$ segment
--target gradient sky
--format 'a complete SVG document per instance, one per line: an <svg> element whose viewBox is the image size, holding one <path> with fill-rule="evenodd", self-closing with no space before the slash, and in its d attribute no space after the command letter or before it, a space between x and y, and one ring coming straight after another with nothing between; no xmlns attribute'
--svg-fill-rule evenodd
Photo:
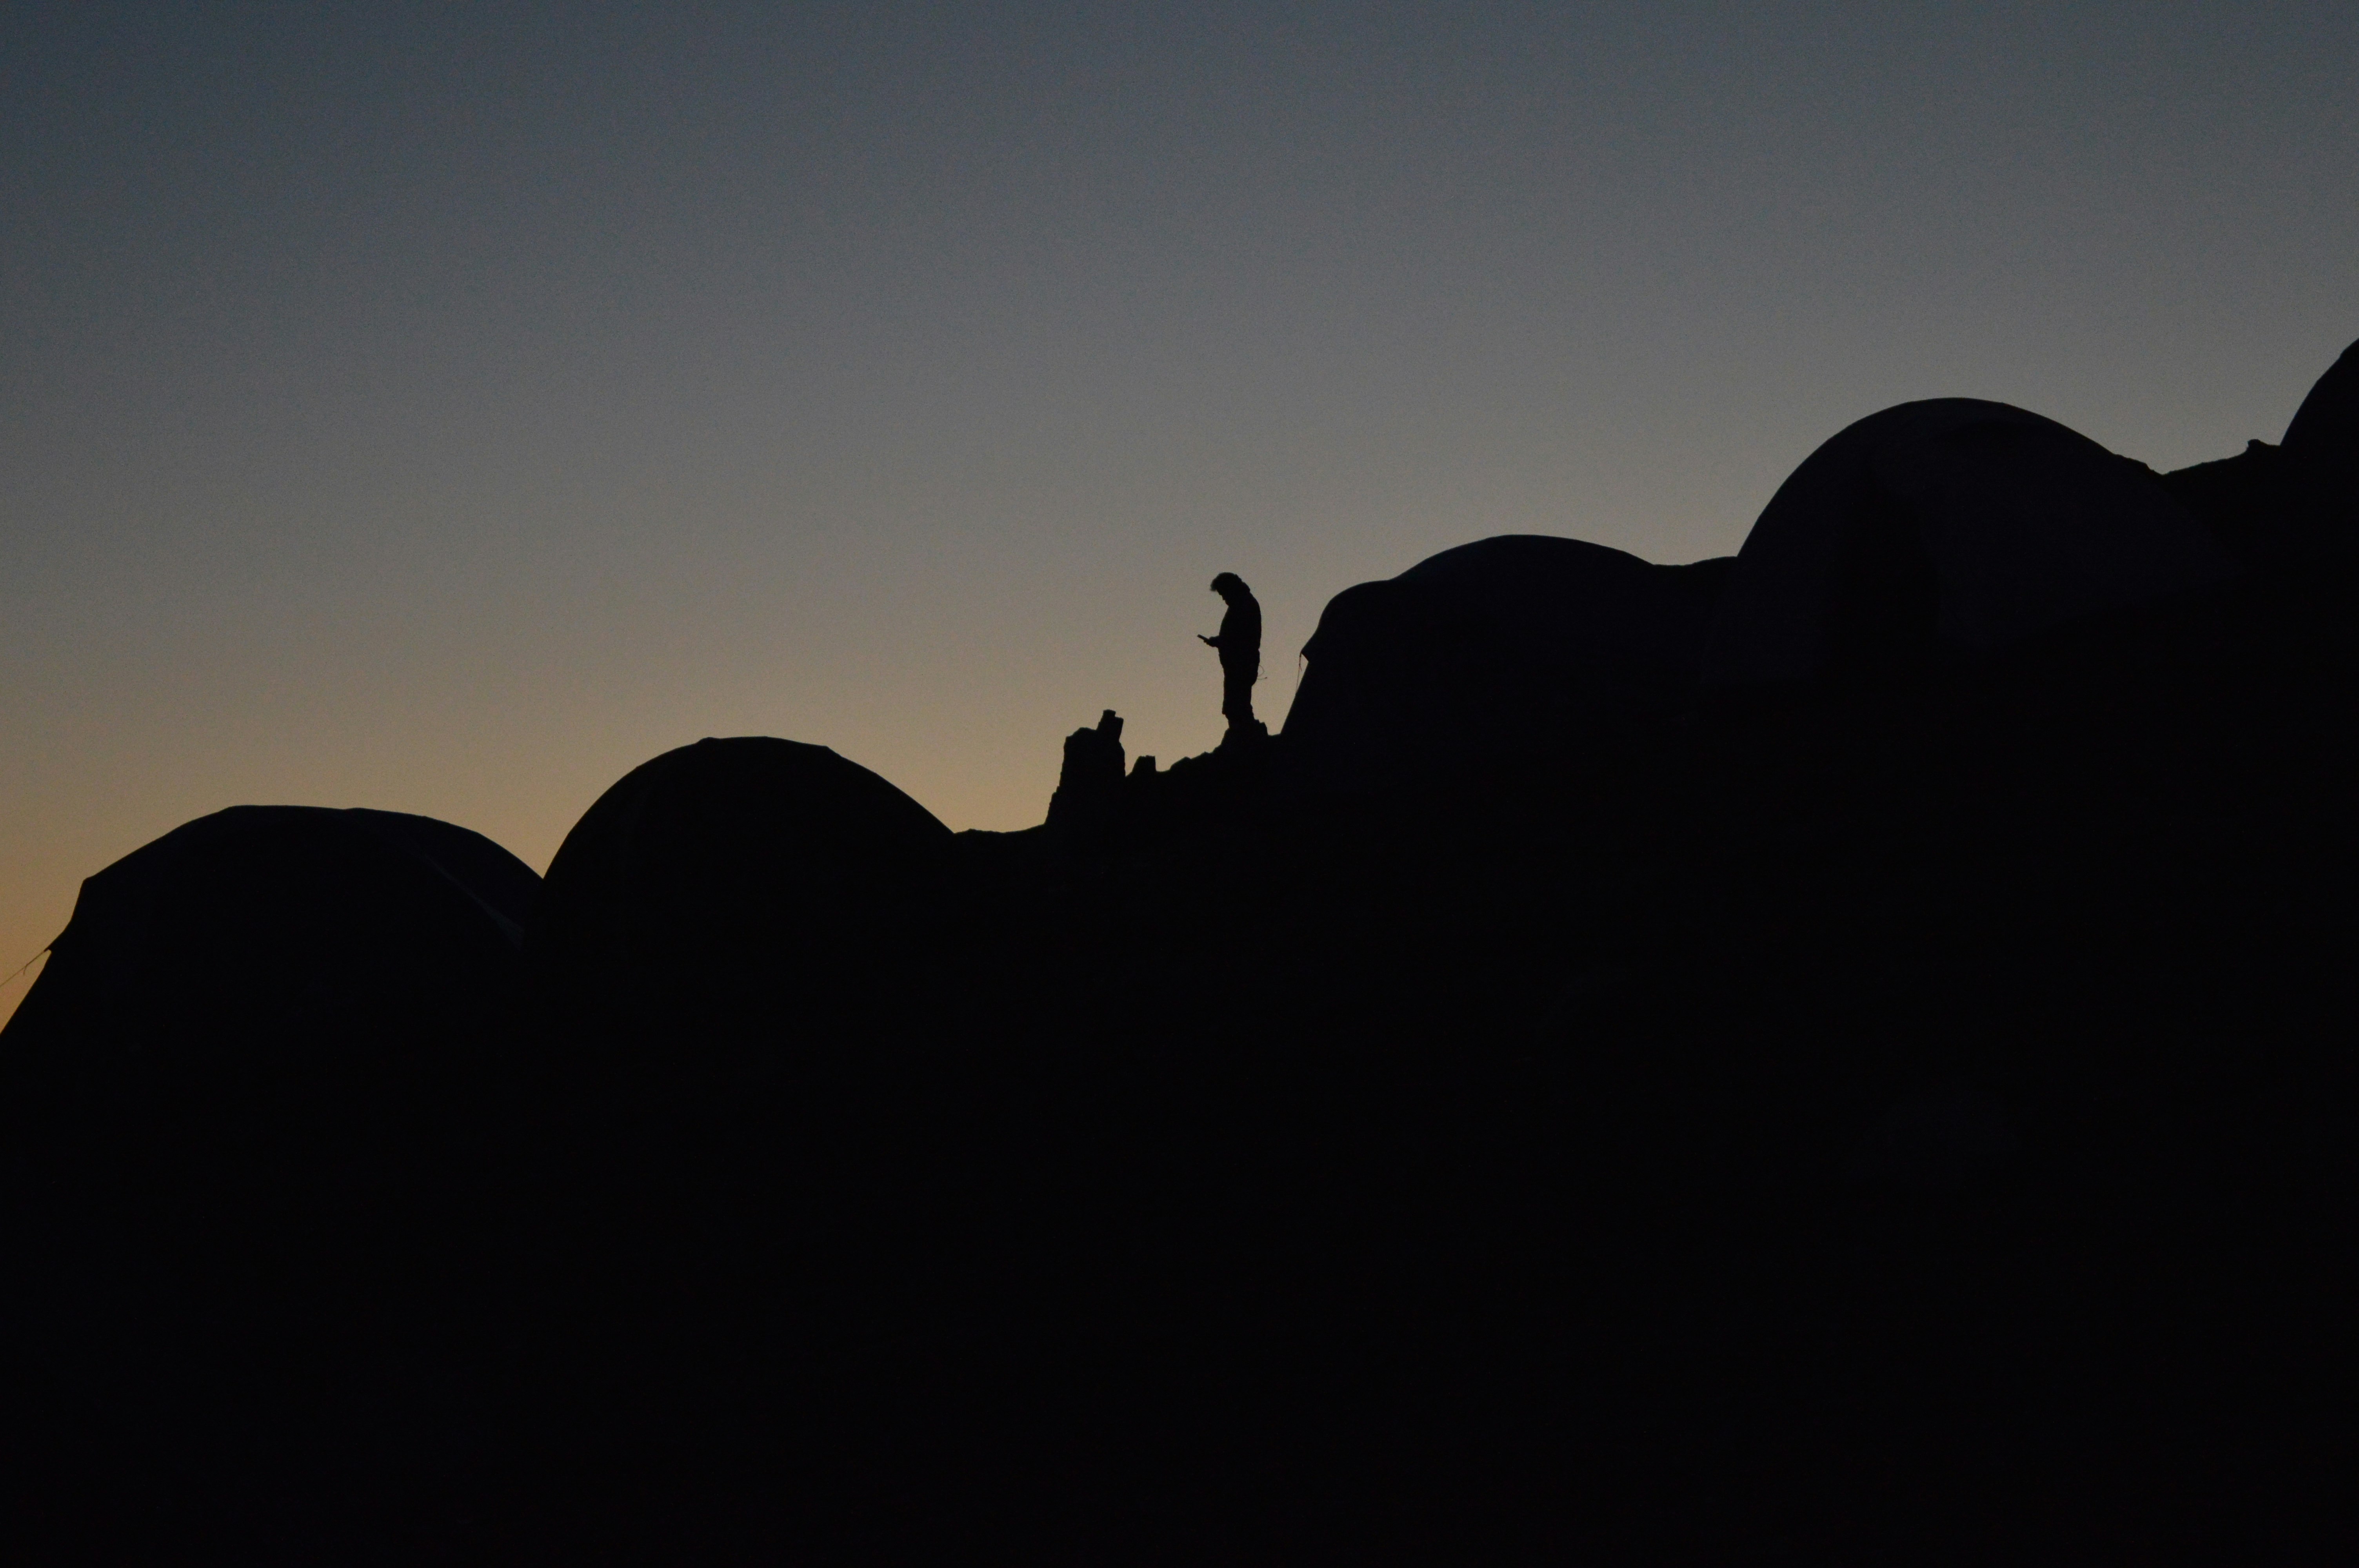
<svg viewBox="0 0 2359 1568"><path fill-rule="evenodd" d="M2023 404L2163 468L2271 440L2359 322L2359 5L2317 4L1169 5L50 5L15 0L0 32L0 974L61 928L82 878L192 816L241 802L360 805L432 815L486 832L539 869L601 790L646 757L707 734L767 733L827 744L891 779L957 828L1038 822L1067 731L1118 708L1131 749L1173 760L1219 739L1213 573L1239 571L1266 606L1266 712L1283 715L1303 643L1330 595L1495 532L1564 533L1672 562L1732 552L1783 475L1843 424L1905 398L1964 394Z"/></svg>

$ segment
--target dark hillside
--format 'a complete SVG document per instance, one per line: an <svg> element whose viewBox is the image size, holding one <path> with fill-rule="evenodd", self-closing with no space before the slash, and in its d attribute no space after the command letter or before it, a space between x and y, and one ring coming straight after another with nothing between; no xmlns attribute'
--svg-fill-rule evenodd
<svg viewBox="0 0 2359 1568"><path fill-rule="evenodd" d="M594 805L544 884L358 823L278 819L187 857L173 838L102 873L5 1039L11 1471L27 1525L106 1551L149 1529L236 1537L290 1557L1096 1562L1614 1556L2263 1561L2354 1548L2353 879L2359 514L2343 482L2347 397L2279 448L2290 468L2158 478L1996 405L1912 405L1823 449L1822 488L1788 487L1773 569L1655 567L1527 541L1336 600L1312 647L1321 713L1160 771L1125 773L1117 719L1070 741L1049 820L1022 834L952 834L889 784L834 753L785 741L709 741L649 762ZM1975 531L1974 498L2062 470L2064 541ZM1802 676L1714 673L1706 647L1767 646L1818 660ZM158 857L136 931L104 913L143 857ZM2133 553L2093 589L2071 575L2092 540Z"/></svg>

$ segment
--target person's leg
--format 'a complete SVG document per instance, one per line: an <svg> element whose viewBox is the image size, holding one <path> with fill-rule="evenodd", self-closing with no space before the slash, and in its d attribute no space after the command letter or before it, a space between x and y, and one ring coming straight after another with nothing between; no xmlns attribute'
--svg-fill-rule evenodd
<svg viewBox="0 0 2359 1568"><path fill-rule="evenodd" d="M1233 727L1249 729L1256 723L1251 698L1253 681L1252 673L1244 670L1224 668L1223 712Z"/></svg>

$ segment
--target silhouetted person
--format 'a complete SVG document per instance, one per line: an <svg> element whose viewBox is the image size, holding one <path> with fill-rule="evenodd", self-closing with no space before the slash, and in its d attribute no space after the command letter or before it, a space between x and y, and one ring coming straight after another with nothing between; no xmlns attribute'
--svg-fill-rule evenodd
<svg viewBox="0 0 2359 1568"><path fill-rule="evenodd" d="M1262 625L1260 607L1245 583L1233 572L1223 572L1212 580L1211 590L1222 596L1227 606L1218 635L1199 638L1218 652L1223 674L1223 715L1228 719L1231 735L1266 735L1266 728L1256 719L1252 708L1252 688L1258 677Z"/></svg>

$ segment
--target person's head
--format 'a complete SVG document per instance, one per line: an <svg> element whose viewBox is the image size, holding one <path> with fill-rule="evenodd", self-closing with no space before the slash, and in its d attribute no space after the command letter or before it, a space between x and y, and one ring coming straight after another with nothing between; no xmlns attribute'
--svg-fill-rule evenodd
<svg viewBox="0 0 2359 1568"><path fill-rule="evenodd" d="M1249 596L1249 590L1242 579L1233 572L1222 572L1212 580L1211 590L1231 602L1241 596Z"/></svg>

